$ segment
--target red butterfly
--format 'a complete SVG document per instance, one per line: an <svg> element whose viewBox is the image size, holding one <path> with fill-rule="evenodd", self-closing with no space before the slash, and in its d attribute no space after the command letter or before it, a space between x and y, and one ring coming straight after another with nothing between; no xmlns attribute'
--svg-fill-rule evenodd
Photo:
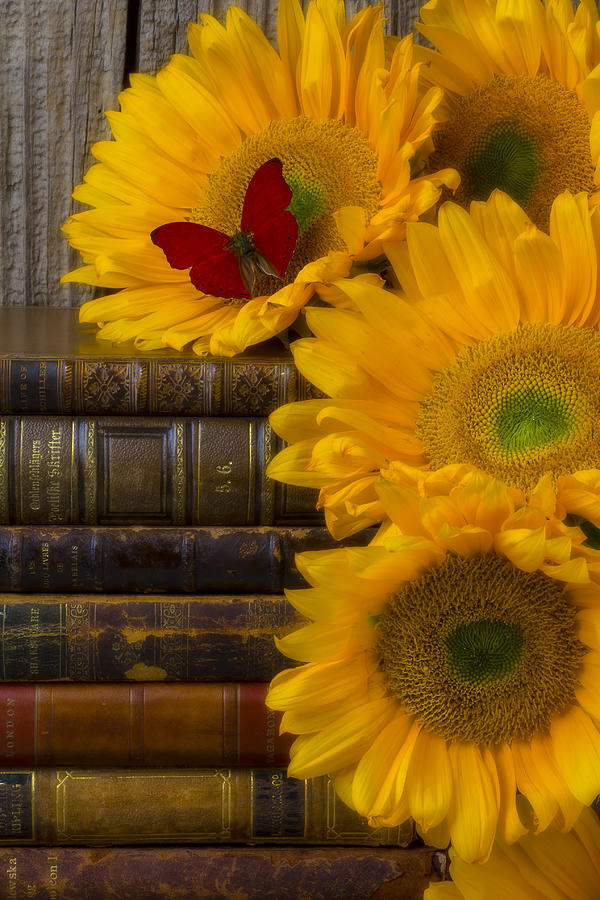
<svg viewBox="0 0 600 900"><path fill-rule="evenodd" d="M293 214L286 209L292 197L292 192L283 177L281 160L274 158L263 164L253 175L245 195L241 220L241 230L232 237L215 229L192 222L174 222L157 227L151 234L152 241L163 250L171 267L181 269L191 267L190 280L199 291L219 297L250 299L255 279L255 265L266 274L283 279L295 247L299 228Z"/></svg>

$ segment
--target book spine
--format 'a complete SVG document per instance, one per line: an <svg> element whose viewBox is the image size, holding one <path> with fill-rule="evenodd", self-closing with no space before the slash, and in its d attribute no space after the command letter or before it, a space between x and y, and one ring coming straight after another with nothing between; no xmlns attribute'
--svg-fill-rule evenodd
<svg viewBox="0 0 600 900"><path fill-rule="evenodd" d="M414 837L411 823L397 828L373 828L338 798L327 776L301 781L286 776L285 768L122 768L46 768L12 769L0 772L0 844L82 845L254 843L368 845L407 845Z"/></svg>
<svg viewBox="0 0 600 900"><path fill-rule="evenodd" d="M275 648L274 637L283 637L304 621L282 595L210 595L200 596L164 595L159 599L138 595L37 595L5 594L0 599L1 638L0 643L0 680L26 682L59 681L267 681L291 663Z"/></svg>
<svg viewBox="0 0 600 900"><path fill-rule="evenodd" d="M318 392L297 371L292 361L210 359L182 360L87 357L35 359L19 357L0 357L0 414L91 415L114 415L249 416L267 416L281 405L317 396Z"/></svg>
<svg viewBox="0 0 600 900"><path fill-rule="evenodd" d="M322 518L315 513L316 491L300 488L292 490L267 478L264 471L280 444L264 418L209 418L0 416L0 524L39 525L254 525L318 524Z"/></svg>
<svg viewBox="0 0 600 900"><path fill-rule="evenodd" d="M279 736L280 715L268 710L265 704L267 685L263 683L196 683L176 685L150 682L134 684L43 684L5 683L0 686L0 763L4 766L189 766L288 765L292 735Z"/></svg>
<svg viewBox="0 0 600 900"><path fill-rule="evenodd" d="M306 586L295 566L295 552L325 549L338 545L323 527L306 528L162 527L9 526L0 528L0 592L26 592L171 593L182 592L205 593L228 593L238 591L253 593L282 593L284 588ZM373 534L371 529L342 543L366 544Z"/></svg>
<svg viewBox="0 0 600 900"><path fill-rule="evenodd" d="M31 896L39 900L106 900L113 897L122 900L228 900L235 897L265 900L297 900L302 897L318 900L420 900L431 881L438 881L435 851L428 848L346 848L274 847L231 848L217 847L105 847L100 849L80 847L35 847L13 846L0 848L0 896L20 900Z"/></svg>

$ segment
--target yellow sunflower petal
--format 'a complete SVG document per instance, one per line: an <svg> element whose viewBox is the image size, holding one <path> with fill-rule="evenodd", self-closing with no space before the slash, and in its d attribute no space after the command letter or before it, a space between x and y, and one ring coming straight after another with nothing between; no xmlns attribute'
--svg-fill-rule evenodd
<svg viewBox="0 0 600 900"><path fill-rule="evenodd" d="M448 753L454 786L453 799L447 815L453 845L460 856L467 862L485 861L490 853L499 815L499 784L495 761L487 748L480 749L477 745L457 742L449 744Z"/></svg>
<svg viewBox="0 0 600 900"><path fill-rule="evenodd" d="M506 743L501 743L493 749L500 787L500 799L498 825L498 832L507 843L512 843L528 832L527 828L521 820L518 811L516 801L517 788L516 783L515 765L511 749Z"/></svg>
<svg viewBox="0 0 600 900"><path fill-rule="evenodd" d="M315 777L344 767L357 761L372 743L376 735L381 731L394 715L395 706L388 698L373 700L347 713L329 727L316 734L305 737L295 751L288 770L290 776L298 778Z"/></svg>
<svg viewBox="0 0 600 900"><path fill-rule="evenodd" d="M573 706L565 713L554 718L551 724L550 731L556 761L565 781L575 797L583 804L589 805L600 791L600 733L597 726L580 707Z"/></svg>
<svg viewBox="0 0 600 900"><path fill-rule="evenodd" d="M401 799L409 765L421 727L408 715L404 715L397 711L393 719L385 726L358 763L352 786L352 800L355 807L362 815L373 818L380 817L387 819L392 816Z"/></svg>
<svg viewBox="0 0 600 900"><path fill-rule="evenodd" d="M446 741L432 732L421 730L419 734L414 752L411 757L407 775L406 793L411 815L419 825L425 837L430 828L434 828L444 820L450 805L453 793L453 782Z"/></svg>

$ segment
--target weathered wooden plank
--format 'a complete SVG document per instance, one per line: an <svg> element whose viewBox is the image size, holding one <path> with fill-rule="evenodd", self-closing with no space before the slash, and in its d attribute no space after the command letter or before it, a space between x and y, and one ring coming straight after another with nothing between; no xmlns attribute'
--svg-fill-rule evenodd
<svg viewBox="0 0 600 900"><path fill-rule="evenodd" d="M0 30L0 91L5 106L0 121L0 144L2 155L2 189L0 199L0 223L3 239L0 243L0 305L77 305L92 293L90 289L58 285L59 276L80 263L79 255L70 250L59 229L73 208L70 194L92 161L88 151L92 143L110 133L102 111L114 107L123 80L128 0L3 0Z"/></svg>
<svg viewBox="0 0 600 900"><path fill-rule="evenodd" d="M230 4L227 0L140 0L139 13L137 61L140 71L154 72L167 63L172 53L187 53L186 29L189 21L198 21L201 13L209 13L224 22L227 9ZM393 34L404 34L411 30L420 6L419 0L384 0L384 13L387 20L387 31ZM260 26L272 42L276 43L276 27L278 0L237 0L236 4L247 12ZM368 4L362 0L347 0L346 5L349 16ZM308 1L304 0L304 9Z"/></svg>

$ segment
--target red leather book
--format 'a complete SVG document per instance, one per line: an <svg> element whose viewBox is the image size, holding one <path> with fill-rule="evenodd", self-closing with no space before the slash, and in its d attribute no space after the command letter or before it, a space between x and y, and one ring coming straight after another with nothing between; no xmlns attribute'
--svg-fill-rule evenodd
<svg viewBox="0 0 600 900"><path fill-rule="evenodd" d="M268 709L264 703L268 685L259 683L191 683L179 684L145 683L74 684L70 683L40 684L0 683L0 763L5 766L237 766L285 766L289 760L289 748L294 736L279 734L280 714Z"/></svg>
<svg viewBox="0 0 600 900"><path fill-rule="evenodd" d="M147 847L141 848L21 847L0 847L0 891L2 897L73 900L228 900L238 897L248 900L391 900L420 900L430 881L440 880L434 868L438 854L429 848L392 849L277 847L261 848Z"/></svg>

